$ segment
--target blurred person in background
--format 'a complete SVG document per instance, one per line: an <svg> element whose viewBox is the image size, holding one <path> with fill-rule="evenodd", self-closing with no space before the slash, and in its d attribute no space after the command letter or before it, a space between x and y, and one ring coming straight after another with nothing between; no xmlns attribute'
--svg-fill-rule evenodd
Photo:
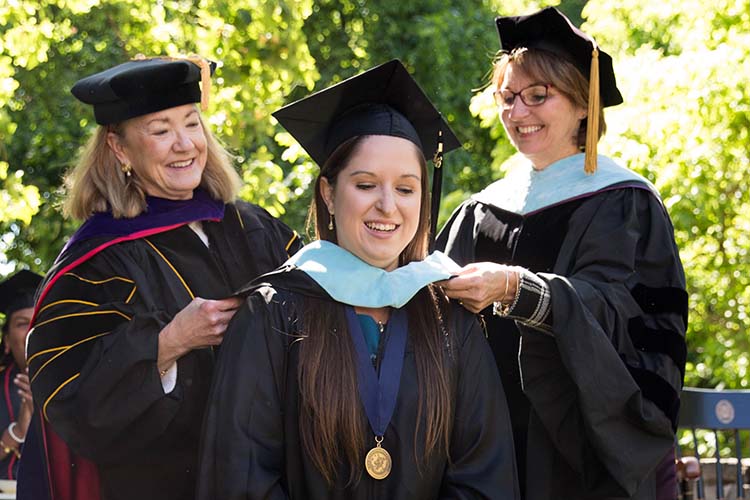
<svg viewBox="0 0 750 500"><path fill-rule="evenodd" d="M26 339L33 311L35 292L43 277L28 270L22 270L0 283L0 311L4 316L0 346L2 353L0 360L0 390L2 394L0 401L0 429L3 429L0 439L0 479L16 480L19 461L33 412L33 401L26 366L25 351Z"/></svg>

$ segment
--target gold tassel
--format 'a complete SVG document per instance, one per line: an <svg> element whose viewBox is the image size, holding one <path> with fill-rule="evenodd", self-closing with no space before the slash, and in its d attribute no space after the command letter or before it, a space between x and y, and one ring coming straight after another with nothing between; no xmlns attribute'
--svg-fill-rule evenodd
<svg viewBox="0 0 750 500"><path fill-rule="evenodd" d="M599 136L598 132L599 126L600 93L599 78L599 51L594 41L594 46L592 55L589 85L589 94L587 118L587 128L585 152L585 162L584 169L587 174L592 174L596 172L597 166L597 145Z"/></svg>
<svg viewBox="0 0 750 500"><path fill-rule="evenodd" d="M440 128L438 131L438 137L437 148L433 156L433 163L435 168L439 170L442 166L443 158L443 145L442 131Z"/></svg>
<svg viewBox="0 0 750 500"><path fill-rule="evenodd" d="M204 58L197 55L191 55L185 58L200 67L201 73L201 111L205 112L208 108L211 88L211 71L209 62Z"/></svg>

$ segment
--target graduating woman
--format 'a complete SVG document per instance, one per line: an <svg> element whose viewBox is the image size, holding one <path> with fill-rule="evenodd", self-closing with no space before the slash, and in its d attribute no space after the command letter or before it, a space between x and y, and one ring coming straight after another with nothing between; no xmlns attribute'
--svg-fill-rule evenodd
<svg viewBox="0 0 750 500"><path fill-rule="evenodd" d="M522 488L526 499L675 499L673 441L686 355L687 297L684 277L669 216L654 187L647 180L596 152L596 144L604 130L603 107L623 102L615 83L611 58L553 7L528 16L496 19L503 51L495 64L492 86L506 133L525 161L507 175L461 205L439 235L438 246L465 267L458 277L444 283L446 293L486 317L489 337L508 396Z"/></svg>
<svg viewBox="0 0 750 500"><path fill-rule="evenodd" d="M476 318L448 300L431 282L450 276L453 263L436 253L425 260L429 233L429 198L426 161L437 150L458 148L458 140L400 62L394 60L278 110L275 115L321 167L310 213L319 240L307 246L278 271L262 277L230 325L215 375L205 427L199 487L199 499L356 499L517 498L512 440L504 394L490 351Z"/></svg>
<svg viewBox="0 0 750 500"><path fill-rule="evenodd" d="M229 296L245 282L280 265L299 246L295 233L259 207L235 201L240 182L227 154L205 126L195 102L205 103L212 66L203 59L154 58L130 61L79 81L71 91L82 101L92 105L99 126L70 177L66 213L86 221L68 242L44 282L28 342L28 360L34 397L46 425L41 437L48 460L39 477L51 478L47 491L29 490L25 498L82 499L194 499L200 429L214 363L214 347L221 343L226 326L241 302Z"/></svg>

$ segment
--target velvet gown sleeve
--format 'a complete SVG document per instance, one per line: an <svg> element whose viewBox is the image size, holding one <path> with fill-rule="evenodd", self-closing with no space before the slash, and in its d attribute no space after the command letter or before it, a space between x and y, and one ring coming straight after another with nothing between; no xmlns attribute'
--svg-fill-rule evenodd
<svg viewBox="0 0 750 500"><path fill-rule="evenodd" d="M484 337L484 333L475 317L457 306L453 314L458 317L458 331L463 332L462 343L458 348L455 414L450 446L450 458L444 474L440 498L451 499L474 499L478 498L511 500L519 498L511 424L504 392L490 347Z"/></svg>
<svg viewBox="0 0 750 500"><path fill-rule="evenodd" d="M132 259L132 254L112 247L68 272L60 275L40 305L28 346L30 374L35 401L42 411L42 415L74 450L86 457L101 463L117 461L166 438L168 428L178 429L195 417L195 408L184 398L186 378L197 369L201 360L195 356L186 356L179 364L180 375L176 388L165 396L157 368L158 334L189 297L179 284L158 290L160 306L156 307L156 289L150 289L144 274L158 272L152 265L141 269ZM196 389L202 381L196 380L188 390ZM169 301L169 293L176 295Z"/></svg>
<svg viewBox="0 0 750 500"><path fill-rule="evenodd" d="M549 336L518 323L522 336L520 360L524 391L555 449L578 475L588 491L614 496L632 496L673 444L686 353L687 301L683 271L673 237L673 229L664 208L656 197L643 189L622 189L604 193L587 200L571 218L568 236L562 246L553 274L539 274L549 283L554 317L553 334Z"/></svg>
<svg viewBox="0 0 750 500"><path fill-rule="evenodd" d="M198 500L283 499L288 497L282 483L284 471L284 418L282 401L285 382L286 337L283 332L288 332L284 315L274 301L274 291L265 288L265 293L254 292L233 319L225 337L215 373L204 426L199 475Z"/></svg>

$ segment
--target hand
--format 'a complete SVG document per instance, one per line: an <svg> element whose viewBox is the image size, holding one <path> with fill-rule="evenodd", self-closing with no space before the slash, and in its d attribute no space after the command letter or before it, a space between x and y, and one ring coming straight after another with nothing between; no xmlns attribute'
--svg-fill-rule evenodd
<svg viewBox="0 0 750 500"><path fill-rule="evenodd" d="M502 301L507 302L515 296L518 280L518 270L514 267L488 262L471 263L462 268L456 277L436 283L442 286L447 296L460 301L462 305L472 312L478 313L496 301Z"/></svg>
<svg viewBox="0 0 750 500"><path fill-rule="evenodd" d="M195 298L172 319L162 330L159 335L159 351L157 365L160 370L166 369L174 363L177 359L191 350L221 344L226 329L230 321L242 303L242 299L237 297L231 297L226 299L214 300Z"/></svg>
<svg viewBox="0 0 750 500"><path fill-rule="evenodd" d="M22 438L26 436L32 415L34 410L33 403L33 398L30 385L29 378L27 373L20 373L14 378L14 383L18 388L18 392L21 397L21 404L16 421L17 423L15 430L15 433Z"/></svg>

